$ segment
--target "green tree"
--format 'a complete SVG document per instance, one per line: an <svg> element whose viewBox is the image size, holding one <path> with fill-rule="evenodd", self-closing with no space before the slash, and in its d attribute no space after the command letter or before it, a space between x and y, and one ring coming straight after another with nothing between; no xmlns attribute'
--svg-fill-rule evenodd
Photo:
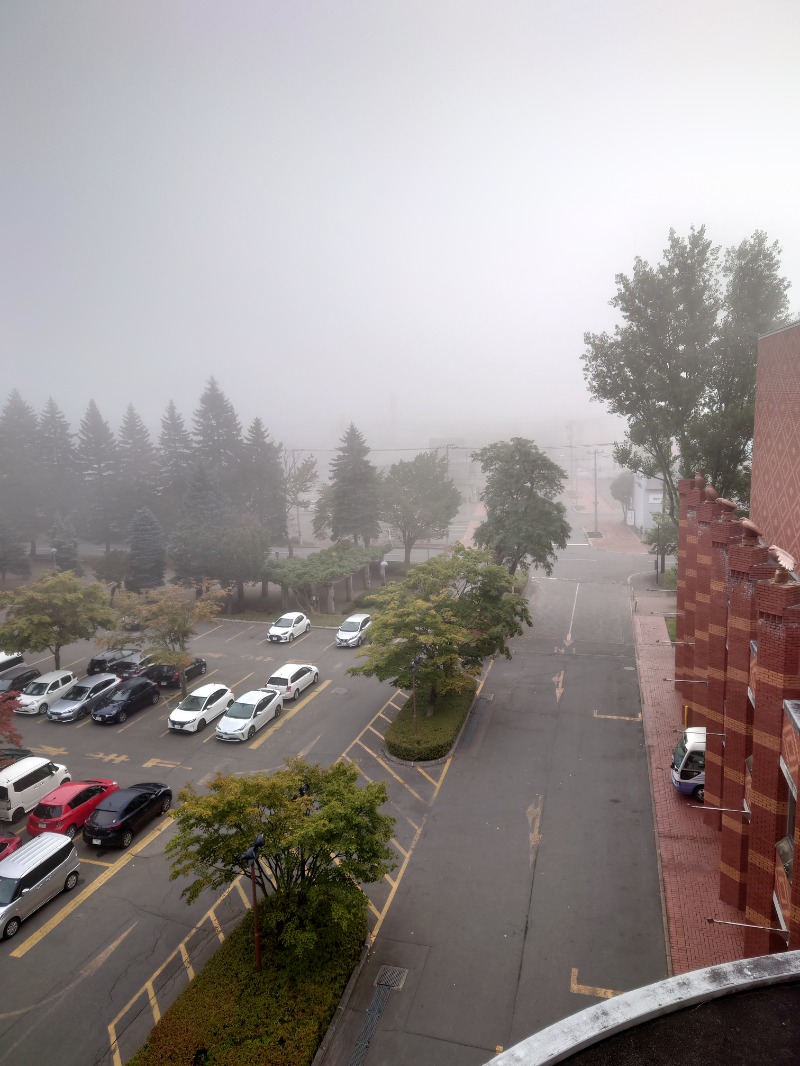
<svg viewBox="0 0 800 1066"><path fill-rule="evenodd" d="M114 549L94 561L93 569L96 580L110 586L110 605L114 602L115 595L123 585L130 569L130 552L119 549Z"/></svg>
<svg viewBox="0 0 800 1066"><path fill-rule="evenodd" d="M227 592L229 610L233 604L232 591L235 587L239 608L244 606L244 583L262 581L270 546L270 536L253 515L241 513L231 513L220 526L207 524L202 528L194 542L195 559L202 567L204 576L218 581Z"/></svg>
<svg viewBox="0 0 800 1066"><path fill-rule="evenodd" d="M235 475L242 452L241 425L230 401L221 390L214 377L210 377L193 417L193 433L196 460L200 462L212 476L218 479L229 473Z"/></svg>
<svg viewBox="0 0 800 1066"><path fill-rule="evenodd" d="M720 494L745 501L749 493L749 461L752 442L757 335L782 321L786 315L788 282L780 274L780 247L759 231L720 258L720 250L706 235L705 226L682 238L671 230L662 261L654 267L637 256L631 276L616 274L617 292L611 302L623 319L613 335L585 333L584 373L590 393L628 421L627 439L614 447L618 464L663 478L669 515L674 519L678 505L676 478L703 471Z"/></svg>
<svg viewBox="0 0 800 1066"><path fill-rule="evenodd" d="M191 783L180 790L179 805L172 813L178 831L165 847L171 863L171 879L191 878L181 894L190 903L206 889L218 890L231 883L243 868L243 856L260 834L264 839L255 875L263 896L275 895L278 939L281 945L301 957L312 954L322 927L331 922L345 926L357 919L347 901L354 885L376 882L397 865L390 844L396 820L380 811L387 799L386 784L374 782L358 787L359 769L340 761L327 768L288 758L285 768L272 774L218 775L201 793Z"/></svg>
<svg viewBox="0 0 800 1066"><path fill-rule="evenodd" d="M25 651L41 652L47 650L53 654L55 668L60 669L60 648L75 641L93 638L98 630L112 627L117 617L108 604L105 589L99 584L84 585L71 571L59 572L47 571L30 586L0 594L0 609L7 608L5 621L0 627L0 647L11 647Z"/></svg>
<svg viewBox="0 0 800 1066"><path fill-rule="evenodd" d="M52 527L58 515L68 515L76 497L77 485L75 458L74 435L67 420L51 396L39 416L37 437L39 466L42 482L41 503L44 528Z"/></svg>
<svg viewBox="0 0 800 1066"><path fill-rule="evenodd" d="M182 502L181 517L169 543L169 555L178 581L201 586L209 575L206 549L214 547L215 541L219 539L227 514L228 502L220 493L216 484L209 476L204 466L198 464L191 473L187 489Z"/></svg>
<svg viewBox="0 0 800 1066"><path fill-rule="evenodd" d="M658 556L660 561L660 572L664 574L666 556L676 554L678 549L678 528L675 522L666 514L653 514L654 526L645 532L642 538L643 542L649 545L651 554Z"/></svg>
<svg viewBox="0 0 800 1066"><path fill-rule="evenodd" d="M186 695L185 670L194 657L189 650L189 643L200 623L213 620L221 609L221 594L214 592L196 597L184 587L170 586L149 591L146 598L130 593L123 593L118 600L119 618L124 617L138 626L135 642L143 646L156 662L171 664L179 668L182 693ZM104 642L107 646L123 646L131 642L131 632L124 631L106 638Z"/></svg>
<svg viewBox="0 0 800 1066"><path fill-rule="evenodd" d="M402 582L391 582L369 598L376 611L370 629L370 641L362 655L363 661L350 669L349 673L375 677L401 688L412 685L412 664L416 664L418 686L427 693L432 706L448 692L462 692L479 673L486 659L499 653L510 659L509 638L522 634L522 623L532 624L525 598L513 592L513 579L507 569L492 562L490 552L468 549L458 543L451 554L441 555L415 567Z"/></svg>
<svg viewBox="0 0 800 1066"><path fill-rule="evenodd" d="M632 506L634 487L634 472L630 470L623 470L613 479L610 485L610 492L613 498L619 502L621 506L623 515L623 520L627 523L627 515Z"/></svg>
<svg viewBox="0 0 800 1066"><path fill-rule="evenodd" d="M350 539L355 543L362 539L365 547L380 533L380 488L377 470L368 460L369 449L363 436L352 422L343 436L330 465L330 492L326 497L329 507L328 511L318 508L314 522L314 532L321 536L329 529L333 540Z"/></svg>
<svg viewBox="0 0 800 1066"><path fill-rule="evenodd" d="M167 529L172 530L176 525L180 511L180 504L187 490L191 474L195 464L191 436L185 426L184 419L178 411L174 402L170 400L162 418L157 451L159 469L158 476L158 487L159 491L158 506L159 514Z"/></svg>
<svg viewBox="0 0 800 1066"><path fill-rule="evenodd" d="M19 392L13 389L0 413L0 485L2 489L2 507L6 516L13 516L15 527L31 546L31 556L36 554L36 538L41 526L40 510L42 473L38 453L38 419L33 409L22 398Z"/></svg>
<svg viewBox="0 0 800 1066"><path fill-rule="evenodd" d="M57 569L64 571L69 570L79 577L83 575L83 571L79 561L77 533L71 519L57 515L49 535L49 543L51 551L55 551L55 565Z"/></svg>
<svg viewBox="0 0 800 1066"><path fill-rule="evenodd" d="M0 580L5 588L7 573L26 578L30 573L30 562L26 554L24 545L18 531L4 521L0 519Z"/></svg>
<svg viewBox="0 0 800 1066"><path fill-rule="evenodd" d="M261 419L256 417L249 426L243 445L241 469L243 504L249 514L256 518L268 535L271 544L282 544L287 540L286 513L286 489L282 455L282 446L272 441Z"/></svg>
<svg viewBox="0 0 800 1066"><path fill-rule="evenodd" d="M422 538L445 535L461 504L461 495L448 474L447 458L434 451L420 453L411 461L402 461L392 465L382 483L382 517L392 533L403 540L406 565L410 564L411 551L415 543Z"/></svg>
<svg viewBox="0 0 800 1066"><path fill-rule="evenodd" d="M110 551L112 536L114 532L112 517L113 483L112 478L116 471L116 439L108 424L103 418L94 400L90 400L79 428L75 457L77 468L82 478L84 494L86 498L88 519L84 532L98 543L104 543L106 551Z"/></svg>
<svg viewBox="0 0 800 1066"><path fill-rule="evenodd" d="M134 514L129 533L129 542L130 546L127 585L133 591L156 588L164 584L166 552L161 526L150 508L142 508Z"/></svg>
<svg viewBox="0 0 800 1066"><path fill-rule="evenodd" d="M286 540L289 556L293 555L293 543L289 532L292 516L296 517L298 536L300 536L299 513L301 509L308 509L310 503L308 494L312 491L318 480L316 459L312 456L299 457L297 451L284 449L283 453L285 520L287 532Z"/></svg>
<svg viewBox="0 0 800 1066"><path fill-rule="evenodd" d="M486 519L476 528L473 538L475 543L490 550L496 564L506 566L512 575L519 566L541 568L549 575L556 560L555 549L565 549L570 530L564 505L555 499L563 492L566 473L543 453L532 441L516 437L509 442L496 442L474 453L472 458L480 463L486 479L485 488L481 495L486 507Z"/></svg>
<svg viewBox="0 0 800 1066"><path fill-rule="evenodd" d="M158 464L157 453L145 424L133 405L129 404L126 409L117 438L117 475L115 481L115 526L121 530L129 529L137 511L152 505L158 489Z"/></svg>

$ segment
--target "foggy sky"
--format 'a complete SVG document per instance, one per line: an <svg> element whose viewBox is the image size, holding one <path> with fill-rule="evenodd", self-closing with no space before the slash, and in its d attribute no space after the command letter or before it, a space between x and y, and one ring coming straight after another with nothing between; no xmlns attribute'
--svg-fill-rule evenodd
<svg viewBox="0 0 800 1066"><path fill-rule="evenodd" d="M526 435L604 411L588 400L580 367L583 331L613 329L614 274L631 270L636 254L656 262L673 226L681 235L704 223L715 242L727 247L762 229L782 244L791 307L800 314L800 239L798 122L800 11L798 0L485 0L422 0L74 2L6 0L0 6L0 328L3 372L0 403L14 386L39 411L51 394L76 427L90 397L116 430L129 401L154 431L170 398L189 421L208 376L213 374L245 423L259 414L275 438L297 448L331 442L352 419L372 444L423 445L431 435Z"/></svg>

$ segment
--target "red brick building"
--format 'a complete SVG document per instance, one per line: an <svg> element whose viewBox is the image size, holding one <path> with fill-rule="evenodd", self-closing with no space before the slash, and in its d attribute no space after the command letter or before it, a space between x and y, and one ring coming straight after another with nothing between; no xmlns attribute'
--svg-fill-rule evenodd
<svg viewBox="0 0 800 1066"><path fill-rule="evenodd" d="M736 519L733 507L699 477L680 482L681 515L679 537L676 674L689 725L706 726L705 820L720 830L720 898L742 910L742 921L749 925L745 935L745 953L752 956L800 947L800 872L793 878L793 853L800 850L800 823L795 817L800 771L800 325L798 321L759 340L750 520Z"/></svg>

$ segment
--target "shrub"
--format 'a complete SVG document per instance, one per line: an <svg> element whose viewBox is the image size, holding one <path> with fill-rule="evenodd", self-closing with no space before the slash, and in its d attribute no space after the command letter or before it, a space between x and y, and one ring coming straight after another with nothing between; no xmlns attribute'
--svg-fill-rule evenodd
<svg viewBox="0 0 800 1066"><path fill-rule="evenodd" d="M410 761L424 761L445 757L451 749L474 700L476 687L474 683L468 689L460 693L449 693L438 700L435 711L429 715L427 693L417 688L417 737L414 733L413 698L409 698L387 730L384 738L387 749L394 757Z"/></svg>

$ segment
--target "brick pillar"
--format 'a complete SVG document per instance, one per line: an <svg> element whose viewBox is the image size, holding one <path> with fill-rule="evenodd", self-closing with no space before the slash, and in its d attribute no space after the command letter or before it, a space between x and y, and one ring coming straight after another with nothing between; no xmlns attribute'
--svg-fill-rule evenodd
<svg viewBox="0 0 800 1066"><path fill-rule="evenodd" d="M785 832L787 813L785 781L779 765L783 719L783 700L800 697L800 582L788 580L785 571L779 571L771 582L759 582L756 591L758 653L754 675L753 767L751 803L752 813L747 875L746 902L746 920L756 926L776 927L777 919L772 902L776 858L775 845ZM745 955L752 956L785 950L785 942L779 937L761 929L746 929L745 934Z"/></svg>
<svg viewBox="0 0 800 1066"><path fill-rule="evenodd" d="M735 505L728 500L718 499L712 505L715 516L709 527L708 538L710 542L710 570L707 650L708 662L707 674L708 684L705 688L707 729L705 784L705 802L708 808L722 806L725 717L725 695L727 664L728 583L729 573L728 555L730 546L740 543L744 532L740 522L734 518ZM704 816L705 822L718 830L721 826L721 816L719 811L708 810Z"/></svg>
<svg viewBox="0 0 800 1066"><path fill-rule="evenodd" d="M755 533L745 530L743 542L730 547L728 555L729 578L728 583L727 660L724 717L725 738L721 806L732 811L742 810L744 802L745 761L752 753L753 706L748 695L751 649L751 642L757 638L756 581L760 578L770 578L774 572L774 565L768 567L768 551ZM744 816L733 813L721 815L720 899L740 909L744 909L750 824Z"/></svg>
<svg viewBox="0 0 800 1066"><path fill-rule="evenodd" d="M703 500L704 480L698 474L694 479L679 481L679 493L681 501L681 523L679 529L679 571L676 632L676 678L692 679L694 675L694 650L697 579L697 509ZM684 703L690 704L693 694L689 691L696 686L680 684L676 682L675 687L682 697Z"/></svg>

